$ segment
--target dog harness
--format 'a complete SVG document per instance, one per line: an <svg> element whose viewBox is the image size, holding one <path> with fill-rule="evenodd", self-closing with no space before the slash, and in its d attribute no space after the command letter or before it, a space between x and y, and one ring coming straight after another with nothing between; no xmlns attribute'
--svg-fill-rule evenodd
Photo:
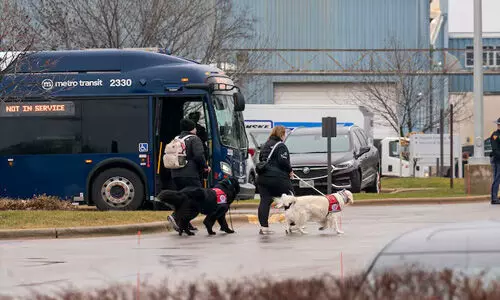
<svg viewBox="0 0 500 300"><path fill-rule="evenodd" d="M335 195L335 194L326 195L326 196L329 202L328 211L328 213L334 213L339 212L341 211L341 207Z"/></svg>
<svg viewBox="0 0 500 300"><path fill-rule="evenodd" d="M221 189L217 188L212 188L212 189L216 194L216 200L217 204L226 204L227 202L227 196Z"/></svg>

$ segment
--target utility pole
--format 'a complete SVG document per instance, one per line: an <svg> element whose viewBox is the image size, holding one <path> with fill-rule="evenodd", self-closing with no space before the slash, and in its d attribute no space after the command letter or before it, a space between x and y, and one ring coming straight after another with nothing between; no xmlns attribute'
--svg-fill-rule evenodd
<svg viewBox="0 0 500 300"><path fill-rule="evenodd" d="M443 103L440 105L442 106L440 109L440 172L439 177L445 176L444 175L444 171L443 173L444 167L444 112Z"/></svg>
<svg viewBox="0 0 500 300"><path fill-rule="evenodd" d="M454 185L454 177L455 173L454 168L454 155L453 150L454 146L453 129L453 112L454 114L453 104L450 104L450 130L450 188L453 189Z"/></svg>
<svg viewBox="0 0 500 300"><path fill-rule="evenodd" d="M482 33L482 0L474 0L474 87L473 91L474 97L474 133L475 137L474 144L474 156L470 160L470 164L488 164L484 156L484 129L483 131L484 117L483 90L483 56Z"/></svg>

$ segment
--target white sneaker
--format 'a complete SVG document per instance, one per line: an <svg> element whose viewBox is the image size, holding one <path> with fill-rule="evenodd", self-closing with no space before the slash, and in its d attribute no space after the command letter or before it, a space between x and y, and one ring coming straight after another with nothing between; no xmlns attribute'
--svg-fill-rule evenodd
<svg viewBox="0 0 500 300"><path fill-rule="evenodd" d="M167 218L167 219L170 223L175 231L179 232L180 230L180 229L173 216L169 215Z"/></svg>
<svg viewBox="0 0 500 300"><path fill-rule="evenodd" d="M261 227L260 232L259 230L259 234L263 235L267 235L274 234L274 231L272 231L268 228L270 227Z"/></svg>

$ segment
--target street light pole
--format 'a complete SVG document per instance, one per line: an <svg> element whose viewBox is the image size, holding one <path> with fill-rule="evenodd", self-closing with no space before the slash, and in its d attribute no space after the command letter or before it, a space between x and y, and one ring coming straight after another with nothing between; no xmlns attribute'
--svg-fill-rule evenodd
<svg viewBox="0 0 500 300"><path fill-rule="evenodd" d="M474 157L470 159L472 164L485 164L484 149L484 132L483 128L484 120L483 87L483 57L482 34L482 0L474 0L474 88L473 92L474 96L474 132L475 136L474 147Z"/></svg>

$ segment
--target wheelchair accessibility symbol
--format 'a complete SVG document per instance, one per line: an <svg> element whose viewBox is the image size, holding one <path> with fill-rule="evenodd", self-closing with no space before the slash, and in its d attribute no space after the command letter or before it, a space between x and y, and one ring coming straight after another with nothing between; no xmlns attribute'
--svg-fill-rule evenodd
<svg viewBox="0 0 500 300"><path fill-rule="evenodd" d="M142 153L148 152L148 143L139 143L139 152Z"/></svg>

